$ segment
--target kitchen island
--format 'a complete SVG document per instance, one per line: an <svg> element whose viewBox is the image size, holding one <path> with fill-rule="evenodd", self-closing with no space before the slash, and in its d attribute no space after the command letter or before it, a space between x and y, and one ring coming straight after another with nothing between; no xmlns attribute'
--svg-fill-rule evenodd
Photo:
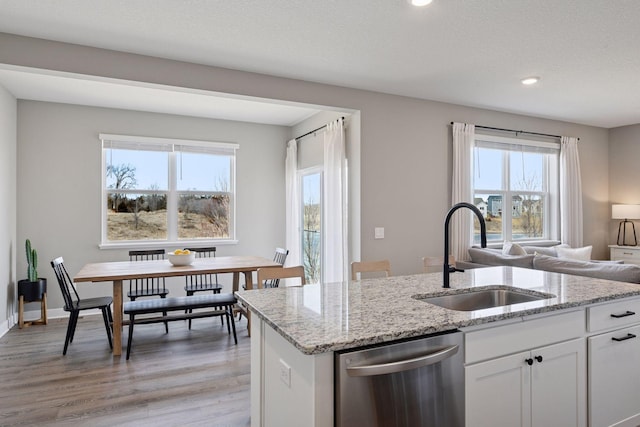
<svg viewBox="0 0 640 427"><path fill-rule="evenodd" d="M306 286L298 288L283 288L237 292L237 296L255 315L251 331L252 425L300 425L331 426L334 420L334 352L406 339L421 337L452 330L462 330L468 338L466 370L467 378L467 415L475 397L469 398L469 375L474 367L498 355L474 342L474 337L482 337L482 342L493 342L492 348L504 348L505 355L516 354L526 349L501 345L500 334L514 334L510 328L531 324L538 328L536 335L524 340L542 345L571 338L581 339L584 354L587 350L587 337L598 328L589 324L589 308L617 301L635 301L640 294L640 285L508 267L493 267L452 274L450 278L451 289L442 289L442 274L425 274ZM471 311L452 310L424 302L419 298L448 294L485 286L516 287L526 292L552 294L551 298L518 304ZM595 417L585 401L577 411L579 421ZM579 381L586 397L586 382L584 378ZM572 325L566 328L561 327L565 319ZM492 338L487 331L497 331Z"/></svg>

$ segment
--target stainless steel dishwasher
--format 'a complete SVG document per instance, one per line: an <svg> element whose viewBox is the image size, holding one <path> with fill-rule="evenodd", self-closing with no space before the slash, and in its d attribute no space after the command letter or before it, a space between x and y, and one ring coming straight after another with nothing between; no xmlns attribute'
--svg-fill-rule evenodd
<svg viewBox="0 0 640 427"><path fill-rule="evenodd" d="M462 332L456 331L387 345L335 353L335 408L336 426L402 427L449 427L464 426L464 344Z"/></svg>

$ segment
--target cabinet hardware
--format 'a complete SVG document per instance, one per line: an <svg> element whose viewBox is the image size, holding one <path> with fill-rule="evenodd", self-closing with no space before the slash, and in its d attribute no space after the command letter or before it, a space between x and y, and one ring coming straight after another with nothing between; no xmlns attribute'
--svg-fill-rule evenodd
<svg viewBox="0 0 640 427"><path fill-rule="evenodd" d="M532 358L527 358L529 359L525 359L525 362L530 366L532 365L534 361L533 360Z"/></svg>
<svg viewBox="0 0 640 427"><path fill-rule="evenodd" d="M636 338L636 335L629 333L624 337L620 338L614 337L612 337L612 340L620 342L620 341L624 341L629 339Z"/></svg>
<svg viewBox="0 0 640 427"><path fill-rule="evenodd" d="M635 254L628 252L623 252L624 255L631 255L631 256Z"/></svg>
<svg viewBox="0 0 640 427"><path fill-rule="evenodd" d="M634 315L637 313L627 310L625 313L621 314L611 314L610 316L614 318L620 318Z"/></svg>
<svg viewBox="0 0 640 427"><path fill-rule="evenodd" d="M541 362L543 361L543 357L540 355L536 356L535 357L535 358L537 362Z"/></svg>

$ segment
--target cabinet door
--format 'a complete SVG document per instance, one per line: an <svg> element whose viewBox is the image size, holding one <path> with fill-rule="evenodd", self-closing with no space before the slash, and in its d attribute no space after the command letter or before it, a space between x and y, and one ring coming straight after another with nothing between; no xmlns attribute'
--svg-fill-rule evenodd
<svg viewBox="0 0 640 427"><path fill-rule="evenodd" d="M588 340L589 362L589 407L591 426L595 427L612 425L623 420L628 420L624 425L637 425L640 420L640 370L638 366L640 362L640 325L590 337Z"/></svg>
<svg viewBox="0 0 640 427"><path fill-rule="evenodd" d="M531 355L534 360L531 370L531 410L533 427L558 426L586 426L586 341L582 338L532 350Z"/></svg>
<svg viewBox="0 0 640 427"><path fill-rule="evenodd" d="M495 426L530 426L531 415L530 408L530 366L525 362L530 356L530 352L523 352L513 355L499 358L467 366L465 370L466 427L476 426L480 427Z"/></svg>

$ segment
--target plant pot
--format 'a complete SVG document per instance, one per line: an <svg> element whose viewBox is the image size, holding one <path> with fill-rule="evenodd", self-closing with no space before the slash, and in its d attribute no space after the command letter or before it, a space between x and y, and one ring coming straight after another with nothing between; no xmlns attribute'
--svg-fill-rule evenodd
<svg viewBox="0 0 640 427"><path fill-rule="evenodd" d="M47 290L47 278L38 278L37 281L32 282L26 279L18 281L18 297L22 296L25 302L41 301L43 297Z"/></svg>

